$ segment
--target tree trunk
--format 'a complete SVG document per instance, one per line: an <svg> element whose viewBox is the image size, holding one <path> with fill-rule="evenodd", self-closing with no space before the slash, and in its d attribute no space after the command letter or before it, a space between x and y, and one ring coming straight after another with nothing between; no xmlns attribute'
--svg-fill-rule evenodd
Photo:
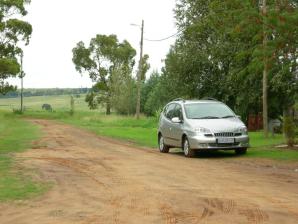
<svg viewBox="0 0 298 224"><path fill-rule="evenodd" d="M110 115L111 113L111 108L110 99L108 99L106 105L106 115Z"/></svg>
<svg viewBox="0 0 298 224"><path fill-rule="evenodd" d="M284 108L283 115L284 125L283 123L284 131L284 136L286 140L286 142L289 147L293 147L294 146L295 134L295 128L293 116L293 111L294 111L293 107L289 107L285 109Z"/></svg>
<svg viewBox="0 0 298 224"><path fill-rule="evenodd" d="M265 67L263 73L263 123L264 135L267 139L268 137L268 68L267 59L265 62Z"/></svg>
<svg viewBox="0 0 298 224"><path fill-rule="evenodd" d="M266 51L268 40L268 38L265 25L263 25L263 46L264 56L263 61L264 59L263 82L263 122L264 134L265 138L268 138L268 59L266 55ZM267 15L267 7L266 0L263 0L263 5L262 3L263 9L262 8L263 18L263 22L264 24L264 19Z"/></svg>

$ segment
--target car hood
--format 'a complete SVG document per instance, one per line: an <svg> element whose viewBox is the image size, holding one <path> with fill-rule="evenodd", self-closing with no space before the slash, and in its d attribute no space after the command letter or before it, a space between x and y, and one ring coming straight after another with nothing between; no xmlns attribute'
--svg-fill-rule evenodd
<svg viewBox="0 0 298 224"><path fill-rule="evenodd" d="M240 119L236 118L229 118L225 119L202 119L194 120L196 119L190 120L189 119L189 123L192 128L197 128L201 127L209 129L210 131L214 133L225 132L237 132L239 128L245 126L243 122Z"/></svg>

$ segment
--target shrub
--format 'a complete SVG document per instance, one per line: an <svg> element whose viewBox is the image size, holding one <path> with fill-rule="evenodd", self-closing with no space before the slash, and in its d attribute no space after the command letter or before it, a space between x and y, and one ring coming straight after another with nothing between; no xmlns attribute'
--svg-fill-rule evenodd
<svg viewBox="0 0 298 224"><path fill-rule="evenodd" d="M23 114L23 111L20 109L15 109L14 107L13 112L14 114L18 114L19 115Z"/></svg>
<svg viewBox="0 0 298 224"><path fill-rule="evenodd" d="M293 147L295 140L295 125L292 117L290 116L285 116L284 119L284 134L286 138L287 143L289 147Z"/></svg>

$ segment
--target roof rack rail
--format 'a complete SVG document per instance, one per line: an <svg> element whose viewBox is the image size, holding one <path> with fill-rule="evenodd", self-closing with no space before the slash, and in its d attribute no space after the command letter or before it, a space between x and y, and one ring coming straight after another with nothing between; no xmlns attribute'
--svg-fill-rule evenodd
<svg viewBox="0 0 298 224"><path fill-rule="evenodd" d="M186 101L182 98L177 98L175 99L171 101Z"/></svg>
<svg viewBox="0 0 298 224"><path fill-rule="evenodd" d="M219 101L217 99L210 97L204 97L200 100L206 100Z"/></svg>

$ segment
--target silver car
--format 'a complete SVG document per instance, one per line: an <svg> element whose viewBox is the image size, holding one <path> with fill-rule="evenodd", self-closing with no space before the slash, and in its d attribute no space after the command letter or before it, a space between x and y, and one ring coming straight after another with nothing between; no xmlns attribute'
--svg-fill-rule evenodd
<svg viewBox="0 0 298 224"><path fill-rule="evenodd" d="M160 153L168 153L170 148L182 148L186 157L193 157L195 153L195 150L234 150L238 154L245 154L249 145L249 138L246 126L232 110L228 106L221 102L214 100L189 100L177 99L167 104L163 110L160 117L158 132L158 140Z"/></svg>

